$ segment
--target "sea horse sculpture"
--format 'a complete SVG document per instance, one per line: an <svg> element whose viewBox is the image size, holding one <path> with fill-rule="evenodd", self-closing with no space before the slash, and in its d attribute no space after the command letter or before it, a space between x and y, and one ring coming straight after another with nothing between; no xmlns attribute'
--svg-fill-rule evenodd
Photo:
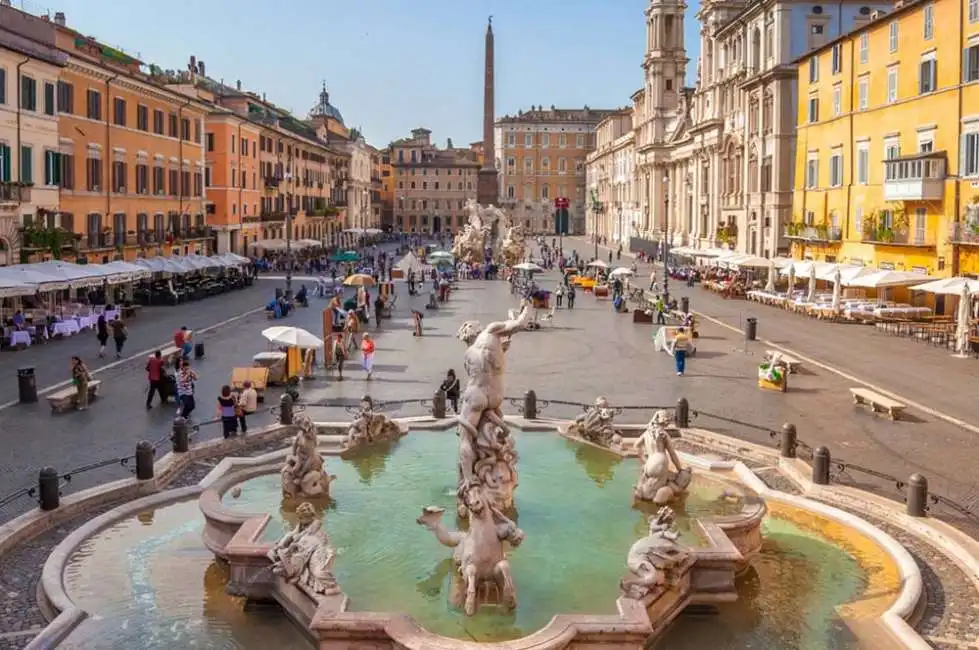
<svg viewBox="0 0 979 650"><path fill-rule="evenodd" d="M627 566L632 575L621 581L620 586L624 595L634 599L640 599L648 595L655 587L664 585L673 578L672 572L690 556L689 552L677 543L680 534L673 529L675 514L671 508L665 506L660 508L656 516L649 519L649 530L648 535L636 541L630 549L627 558Z"/></svg>
<svg viewBox="0 0 979 650"><path fill-rule="evenodd" d="M311 498L330 495L331 482L335 477L328 474L324 467L324 460L317 448L317 437L315 425L308 416L301 416L297 419L298 431L281 472L281 479L283 495L292 498L300 497Z"/></svg>
<svg viewBox="0 0 979 650"><path fill-rule="evenodd" d="M600 396L595 401L594 405L586 409L584 413L580 414L568 428L568 433L575 435L591 443L605 447L614 447L618 449L621 445L622 437L616 430L614 424L615 411L604 396Z"/></svg>
<svg viewBox="0 0 979 650"><path fill-rule="evenodd" d="M361 401L358 415L349 428L344 450L347 451L353 448L380 442L397 440L405 434L399 425L385 414L375 411L373 400L368 396L364 396Z"/></svg>
<svg viewBox="0 0 979 650"><path fill-rule="evenodd" d="M477 612L479 593L487 587L495 587L498 591L499 604L508 610L514 609L517 603L515 587L506 556L504 541L515 547L523 541L524 535L514 522L501 513L486 500L480 487L471 486L464 489L462 495L469 514L468 531L449 531L442 523L444 509L432 506L426 507L416 522L432 531L440 543L454 549L453 559L462 581L464 600L458 590L453 591L452 606L463 606L466 615L471 616Z"/></svg>
<svg viewBox="0 0 979 650"><path fill-rule="evenodd" d="M478 327L472 323L465 323L456 335L467 344L464 366L469 380L462 396L458 419L460 443L459 452L459 499L458 508L460 516L467 516L464 495L466 487L481 486L483 497L498 511L507 511L513 508L513 493L517 484L516 455L508 426L503 419L502 404L504 398L505 344L514 333L525 328L530 319L530 305L523 300L521 312L516 319L491 323L474 335Z"/></svg>
<svg viewBox="0 0 979 650"><path fill-rule="evenodd" d="M634 489L634 496L637 500L650 501L661 506L667 504L686 492L691 479L691 472L689 468L683 468L670 440L667 428L671 421L669 410L661 410L656 412L644 431L635 443L642 464L639 478ZM675 470L671 469L671 462Z"/></svg>

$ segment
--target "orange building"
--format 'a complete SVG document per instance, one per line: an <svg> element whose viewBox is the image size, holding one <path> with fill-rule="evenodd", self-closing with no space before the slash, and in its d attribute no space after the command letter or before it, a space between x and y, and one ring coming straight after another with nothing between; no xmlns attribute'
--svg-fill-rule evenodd
<svg viewBox="0 0 979 650"><path fill-rule="evenodd" d="M259 155L264 129L259 125L226 110L214 110L208 115L205 142L206 159L205 178L208 220L216 234L218 252L248 253L249 244L261 239L261 206L264 193Z"/></svg>
<svg viewBox="0 0 979 650"><path fill-rule="evenodd" d="M60 146L58 155L61 225L76 232L78 257L95 262L175 253L208 253L212 251L204 195L204 123L209 107L204 103L169 90L140 71L140 62L124 53L97 42L59 23L56 28L56 45L69 56L57 87Z"/></svg>

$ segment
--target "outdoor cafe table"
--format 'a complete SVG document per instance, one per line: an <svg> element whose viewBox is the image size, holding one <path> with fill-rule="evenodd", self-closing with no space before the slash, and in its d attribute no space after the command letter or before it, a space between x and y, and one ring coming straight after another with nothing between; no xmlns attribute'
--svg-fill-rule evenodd
<svg viewBox="0 0 979 650"><path fill-rule="evenodd" d="M21 345L30 346L31 344L31 337L29 332L24 330L19 330L10 332L9 342L11 346Z"/></svg>

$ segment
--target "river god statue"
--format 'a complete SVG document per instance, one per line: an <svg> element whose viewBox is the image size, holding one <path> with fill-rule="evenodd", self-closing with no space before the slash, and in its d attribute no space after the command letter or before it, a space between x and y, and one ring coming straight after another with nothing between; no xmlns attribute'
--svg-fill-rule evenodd
<svg viewBox="0 0 979 650"><path fill-rule="evenodd" d="M624 596L638 600L647 596L658 586L663 586L678 579L674 574L674 570L686 561L691 555L686 549L677 543L680 534L673 529L675 515L672 508L662 506L655 517L650 518L648 535L636 541L630 549L627 558L627 566L631 574L620 582L620 587Z"/></svg>
<svg viewBox="0 0 979 650"><path fill-rule="evenodd" d="M336 555L321 521L316 518L314 509L309 503L303 502L296 510L298 521L297 525L277 542L267 555L272 562L272 572L290 583L309 593L312 597L337 595L341 593L333 572L333 567Z"/></svg>
<svg viewBox="0 0 979 650"><path fill-rule="evenodd" d="M459 338L469 343L465 355L464 367L469 380L462 395L458 419L460 443L459 452L459 497L458 508L460 516L466 516L466 507L463 495L468 487L481 486L483 496L493 508L502 512L512 509L514 491L517 484L516 454L508 425L504 422L502 410L506 356L504 344L515 333L525 328L530 319L530 305L523 300L521 312L516 319L491 323L473 336L476 327L471 323L464 324L458 334Z"/></svg>
<svg viewBox="0 0 979 650"><path fill-rule="evenodd" d="M353 448L384 441L391 441L399 439L404 433L398 424L387 416L374 410L373 400L368 396L364 396L361 401L358 415L349 428L344 451L349 450Z"/></svg>
<svg viewBox="0 0 979 650"><path fill-rule="evenodd" d="M691 479L691 472L689 468L683 468L671 442L667 427L671 421L670 411L661 410L656 412L644 431L634 444L638 451L641 464L640 476L634 490L635 499L654 503L658 505L666 505L686 492Z"/></svg>
<svg viewBox="0 0 979 650"><path fill-rule="evenodd" d="M297 419L298 431L281 472L283 496L291 498L313 498L330 495L330 484L334 477L325 471L323 458L317 448L317 438L315 425L308 416L302 416Z"/></svg>
<svg viewBox="0 0 979 650"><path fill-rule="evenodd" d="M464 489L462 494L469 516L468 531L449 531L442 525L444 509L432 506L426 507L416 522L433 532L440 543L454 549L453 559L461 580L461 588L453 588L450 598L451 604L456 607L462 606L467 616L475 615L480 602L497 603L507 610L515 609L517 603L515 588L505 551L504 541L516 548L522 541L525 535L515 524L486 500L480 487L471 486Z"/></svg>

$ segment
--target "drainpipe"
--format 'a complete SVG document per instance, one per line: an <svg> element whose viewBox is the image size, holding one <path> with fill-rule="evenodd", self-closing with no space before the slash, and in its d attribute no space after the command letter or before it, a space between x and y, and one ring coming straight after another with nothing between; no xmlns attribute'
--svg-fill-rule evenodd
<svg viewBox="0 0 979 650"><path fill-rule="evenodd" d="M239 186L238 199L239 206L238 210L239 222L239 235L241 235L241 231L243 227L243 221L242 202L243 198L244 182ZM243 165L241 152L242 148L241 143L242 122L239 122L237 131L238 149L238 170L241 174ZM230 231L229 233L229 250L230 248ZM247 173L245 177L247 180Z"/></svg>
<svg viewBox="0 0 979 650"><path fill-rule="evenodd" d="M960 222L962 196L961 187L964 169L958 168L957 180L954 184L953 212L953 232L957 229ZM964 158L961 151L962 145L961 135L963 111L963 98L964 92L961 86L962 80L960 80L960 86L957 92L958 96L956 124L959 135L959 160L957 164L960 166ZM960 268L960 255L961 247L953 241L952 246L952 277L958 276ZM964 52L965 41L964 29L958 29L959 48L958 52ZM960 15L965 15L966 7L964 0L960 0ZM964 67L961 73L964 77L965 72ZM947 168L945 176L949 176ZM954 235L949 239L956 239ZM937 269L937 258L936 260L936 271ZM936 255L938 250L936 246Z"/></svg>
<svg viewBox="0 0 979 650"><path fill-rule="evenodd" d="M107 169L103 169L103 181L105 185L106 209L105 215L107 220L111 214L111 185L112 181L111 176L113 159L112 158L110 113L112 112L112 103L109 91L111 82L118 78L120 74L115 74L111 77L105 80L105 86L106 108L104 119L106 129L105 142L105 155L109 164ZM101 238L101 228L98 236ZM99 224L103 228L106 226Z"/></svg>
<svg viewBox="0 0 979 650"><path fill-rule="evenodd" d="M20 163L21 135L22 125L21 94L22 90L21 75L21 70L22 66L30 61L30 57L27 57L17 65L16 72L17 93L16 118L16 151L11 151L11 158L18 156L18 169L17 182L22 182L23 174ZM20 203L20 194L18 189L18 203ZM12 160L7 163L12 166Z"/></svg>
<svg viewBox="0 0 979 650"><path fill-rule="evenodd" d="M177 115L178 119L178 128L177 132L178 142L178 217L178 224L182 224L183 204L184 197L182 180L183 178L183 145L182 120L183 110L193 101L189 99L179 107Z"/></svg>
<svg viewBox="0 0 979 650"><path fill-rule="evenodd" d="M849 232L849 227L851 220L851 209L852 191L856 169L856 148L854 144L854 130L853 119L855 108L855 93L850 92L847 116L848 136L850 168L849 182L846 187L845 217L843 221L844 225L841 231L841 251L842 249L842 232ZM850 84L851 90L856 61L855 60L854 47L855 39L849 38L851 45L850 49L851 59L849 70ZM868 153L868 182L870 172L869 168L870 162ZM857 233L858 237L862 237L862 233Z"/></svg>

